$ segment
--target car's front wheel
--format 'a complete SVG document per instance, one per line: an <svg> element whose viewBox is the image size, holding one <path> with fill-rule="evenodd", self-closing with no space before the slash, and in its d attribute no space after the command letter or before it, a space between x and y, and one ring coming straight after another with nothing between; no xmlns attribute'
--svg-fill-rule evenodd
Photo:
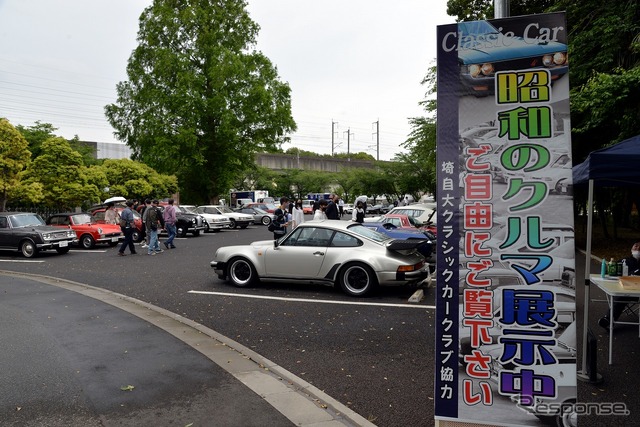
<svg viewBox="0 0 640 427"><path fill-rule="evenodd" d="M237 226L236 222L235 220L231 218L230 221L230 227L231 229L235 229Z"/></svg>
<svg viewBox="0 0 640 427"><path fill-rule="evenodd" d="M32 258L36 256L38 252L37 245L36 247L35 243L30 240L26 240L22 242L20 246L20 250L22 254L25 258Z"/></svg>
<svg viewBox="0 0 640 427"><path fill-rule="evenodd" d="M351 263L346 265L340 270L338 280L340 285L344 292L352 296L364 296L373 291L373 290L377 285L377 279L372 269L366 265L361 263Z"/></svg>
<svg viewBox="0 0 640 427"><path fill-rule="evenodd" d="M137 229L136 228L132 234L132 239L135 243L139 243L142 239L142 233Z"/></svg>
<svg viewBox="0 0 640 427"><path fill-rule="evenodd" d="M90 235L86 234L81 237L80 242L81 246L85 249L90 249L94 247L95 245L95 240Z"/></svg>
<svg viewBox="0 0 640 427"><path fill-rule="evenodd" d="M233 285L240 287L247 287L253 284L257 281L257 273L251 262L244 258L233 258L228 265L228 276Z"/></svg>
<svg viewBox="0 0 640 427"><path fill-rule="evenodd" d="M177 236L181 237L183 238L187 236L187 230L186 228L182 226L178 226L176 232Z"/></svg>
<svg viewBox="0 0 640 427"><path fill-rule="evenodd" d="M263 218L262 216L261 222L264 226L268 226L272 221L271 217L265 216Z"/></svg>

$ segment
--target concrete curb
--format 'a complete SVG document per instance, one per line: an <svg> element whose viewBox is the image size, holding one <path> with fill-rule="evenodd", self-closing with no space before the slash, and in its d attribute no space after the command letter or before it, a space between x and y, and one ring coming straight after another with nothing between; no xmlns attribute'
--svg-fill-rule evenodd
<svg viewBox="0 0 640 427"><path fill-rule="evenodd" d="M171 334L207 357L266 400L280 412L297 425L302 426L357 426L370 427L375 425L357 413L311 384L243 345L213 330L177 314L137 299L111 291L85 284L43 275L0 270L1 275L25 278L79 293L116 307L140 318Z"/></svg>

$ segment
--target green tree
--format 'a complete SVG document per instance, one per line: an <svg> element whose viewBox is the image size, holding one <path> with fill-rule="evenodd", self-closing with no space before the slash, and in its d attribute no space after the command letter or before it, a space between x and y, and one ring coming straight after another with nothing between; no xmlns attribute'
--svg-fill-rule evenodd
<svg viewBox="0 0 640 427"><path fill-rule="evenodd" d="M116 131L116 137L131 146L135 158L164 173L178 175L182 196L196 203L209 201L226 192L236 175L254 162L254 152L275 150L296 126L291 114L290 87L279 80L277 70L265 55L254 49L259 28L249 17L244 0L157 0L140 15L139 44L130 57L127 68L128 80L117 84L118 102L105 107L106 116Z"/></svg>
<svg viewBox="0 0 640 427"><path fill-rule="evenodd" d="M7 202L10 198L21 199L30 202L38 202L42 196L40 187L27 184L23 182L24 172L30 164L31 158L31 153L28 148L28 142L16 128L10 124L8 120L0 117L0 211L5 211Z"/></svg>
<svg viewBox="0 0 640 427"><path fill-rule="evenodd" d="M107 159L99 166L95 166L106 178L106 184L104 188L109 188L108 193L103 195L103 197L120 196L127 198L135 198L139 199L152 198L164 198L170 196L178 191L178 181L175 175L171 175L161 174L150 167L140 162L127 159Z"/></svg>
<svg viewBox="0 0 640 427"><path fill-rule="evenodd" d="M456 17L458 21L484 20L494 18L494 0L447 0L447 14ZM513 0L509 2L510 16L516 16L540 13L548 9L556 2L552 0Z"/></svg>
<svg viewBox="0 0 640 427"><path fill-rule="evenodd" d="M60 209L69 209L98 201L102 191L94 185L89 183L86 172L87 168L84 166L82 155L73 149L68 141L60 137L53 137L44 141L41 146L41 155L35 158L27 174L30 181L39 183L43 186L44 206Z"/></svg>

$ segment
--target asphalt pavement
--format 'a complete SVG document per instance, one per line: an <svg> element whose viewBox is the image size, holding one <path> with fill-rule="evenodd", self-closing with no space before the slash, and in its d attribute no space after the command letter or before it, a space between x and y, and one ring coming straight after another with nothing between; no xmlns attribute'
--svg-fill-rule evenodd
<svg viewBox="0 0 640 427"><path fill-rule="evenodd" d="M365 426L373 424L310 384L240 344L188 319L141 301L106 290L70 281L24 273L0 272L0 340L2 347L0 354L0 424L4 426L119 426L142 425L171 426Z"/></svg>

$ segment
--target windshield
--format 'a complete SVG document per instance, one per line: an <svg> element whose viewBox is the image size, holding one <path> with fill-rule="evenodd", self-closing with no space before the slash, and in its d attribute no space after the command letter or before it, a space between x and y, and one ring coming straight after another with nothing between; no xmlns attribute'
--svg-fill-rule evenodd
<svg viewBox="0 0 640 427"><path fill-rule="evenodd" d="M257 213L262 214L266 214L269 213L264 210L260 208L253 208Z"/></svg>
<svg viewBox="0 0 640 427"><path fill-rule="evenodd" d="M21 227L36 226L45 225L45 223L39 215L35 214L20 214L18 215L14 215L10 217L10 221L12 225L12 227L16 228Z"/></svg>
<svg viewBox="0 0 640 427"><path fill-rule="evenodd" d="M361 236L367 238L376 242L381 243L388 241L392 239L386 235L378 232L372 229L366 227L360 224L355 224L348 227L348 230Z"/></svg>
<svg viewBox="0 0 640 427"><path fill-rule="evenodd" d="M187 213L197 214L194 207L179 206L181 207L176 206L176 208L178 208L182 211L186 212Z"/></svg>
<svg viewBox="0 0 640 427"><path fill-rule="evenodd" d="M90 224L95 223L95 222L92 216L88 214L76 214L78 215L73 215L73 222L75 225Z"/></svg>
<svg viewBox="0 0 640 427"><path fill-rule="evenodd" d="M462 37L473 36L483 34L498 34L498 31L491 24L486 21L468 21L464 22L458 22L458 30L461 36Z"/></svg>

